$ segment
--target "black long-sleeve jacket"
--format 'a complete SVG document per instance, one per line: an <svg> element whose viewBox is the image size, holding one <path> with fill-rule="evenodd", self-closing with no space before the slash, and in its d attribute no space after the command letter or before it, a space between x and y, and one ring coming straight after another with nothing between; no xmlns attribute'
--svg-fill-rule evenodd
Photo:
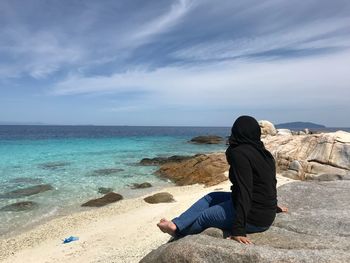
<svg viewBox="0 0 350 263"><path fill-rule="evenodd" d="M257 226L270 226L274 220L276 213L277 202L276 189L276 173L274 160L271 158L264 158L264 155L251 145L247 144L242 144L235 147L230 146L227 150L227 158L230 165L229 174L229 178L233 185L231 186L233 203L236 214L236 218L233 223L232 232L233 236L245 236L246 232L245 228L247 223Z"/></svg>

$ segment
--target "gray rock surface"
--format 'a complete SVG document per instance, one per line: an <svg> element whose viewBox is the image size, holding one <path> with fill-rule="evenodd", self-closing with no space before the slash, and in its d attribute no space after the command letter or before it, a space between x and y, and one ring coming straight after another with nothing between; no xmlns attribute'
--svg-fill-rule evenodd
<svg viewBox="0 0 350 263"><path fill-rule="evenodd" d="M338 131L333 133L327 133L303 135L268 136L264 138L264 143L266 147L275 157L279 171L297 171L297 178L302 179L316 178L319 174L334 174L345 175L350 175L350 133L342 131ZM288 172L287 175L294 175L294 172Z"/></svg>
<svg viewBox="0 0 350 263"><path fill-rule="evenodd" d="M350 262L350 181L333 181L329 182L296 182L284 185L278 189L279 202L289 207L289 212L278 214L273 225L266 232L248 235L255 245L243 245L231 240L224 239L226 233L218 229L208 229L201 234L189 236L163 245L151 252L142 259L141 263L174 262L201 262L205 263L228 262L232 263L239 262L302 263L340 263Z"/></svg>

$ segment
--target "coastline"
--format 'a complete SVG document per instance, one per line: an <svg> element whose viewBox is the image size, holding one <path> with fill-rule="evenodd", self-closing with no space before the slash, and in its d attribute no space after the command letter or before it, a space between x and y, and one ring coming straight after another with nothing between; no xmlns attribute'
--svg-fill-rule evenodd
<svg viewBox="0 0 350 263"><path fill-rule="evenodd" d="M171 219L184 211L195 201L207 193L213 191L229 191L231 185L228 180L214 186L206 187L202 185L170 186L150 192L140 197L122 200L116 203L100 208L92 209L88 211L78 212L52 219L36 226L32 229L11 237L0 239L0 262L23 262L23 257L28 262L62 262L68 260L72 262L137 262L150 251L165 243L169 240L169 236L163 233L155 225L163 217ZM144 197L156 192L168 192L172 194L176 202L169 203L149 204L143 201ZM71 235L80 237L78 241L67 244L62 244L62 239ZM294 181L288 178L277 175L278 186Z"/></svg>

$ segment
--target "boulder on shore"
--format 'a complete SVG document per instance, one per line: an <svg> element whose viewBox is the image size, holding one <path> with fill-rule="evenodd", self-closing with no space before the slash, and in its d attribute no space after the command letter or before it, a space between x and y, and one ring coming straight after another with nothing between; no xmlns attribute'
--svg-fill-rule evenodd
<svg viewBox="0 0 350 263"><path fill-rule="evenodd" d="M170 193L164 192L160 192L162 193L157 193L153 195L149 196L145 198L144 197L144 201L151 204L162 203L166 203L173 202L175 201L173 197Z"/></svg>
<svg viewBox="0 0 350 263"><path fill-rule="evenodd" d="M187 185L199 183L208 186L213 186L228 179L224 174L229 168L228 164L226 160L225 154L221 153L216 154L205 154L197 155L190 159L177 163L169 163L162 165L156 174L163 178L169 179L178 185Z"/></svg>
<svg viewBox="0 0 350 263"><path fill-rule="evenodd" d="M269 136L264 139L264 143L266 147L274 156L276 160L278 170L285 176L300 179L317 179L318 176L322 174L338 174L347 177L350 173L350 133L339 131L338 132L302 135L294 136Z"/></svg>
<svg viewBox="0 0 350 263"><path fill-rule="evenodd" d="M277 131L274 125L270 122L266 120L260 120L259 123L261 130L262 137L263 136L269 135L273 136L277 134Z"/></svg>
<svg viewBox="0 0 350 263"><path fill-rule="evenodd" d="M142 259L140 263L187 262L195 262L212 263L216 262L227 263L243 262L296 263L339 263L350 262L350 209L350 181L334 181L330 182L295 182L281 186L278 190L279 202L289 207L289 213L279 213L270 229L262 233L248 234L254 245L244 245L232 240L227 240L223 238L230 233L224 233L218 229L211 228L198 235L191 235L163 245L151 252Z"/></svg>
<svg viewBox="0 0 350 263"><path fill-rule="evenodd" d="M106 205L112 203L119 201L123 199L122 195L112 192L107 193L107 194L100 198L90 200L87 202L81 205L81 206L86 207L101 207Z"/></svg>
<svg viewBox="0 0 350 263"><path fill-rule="evenodd" d="M198 136L193 138L189 141L190 143L201 144L218 144L223 143L224 140L225 139L219 136L213 135L209 135L207 136Z"/></svg>

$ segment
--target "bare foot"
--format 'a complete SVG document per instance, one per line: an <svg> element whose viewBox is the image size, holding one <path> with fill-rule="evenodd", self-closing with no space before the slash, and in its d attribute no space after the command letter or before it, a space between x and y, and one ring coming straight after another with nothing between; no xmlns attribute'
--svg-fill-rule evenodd
<svg viewBox="0 0 350 263"><path fill-rule="evenodd" d="M163 217L157 225L159 228L163 233L167 233L172 236L175 236L176 226L172 221L168 221L168 220L164 218Z"/></svg>
<svg viewBox="0 0 350 263"><path fill-rule="evenodd" d="M286 212L284 213L288 212L288 208L284 206L277 205L277 213Z"/></svg>

